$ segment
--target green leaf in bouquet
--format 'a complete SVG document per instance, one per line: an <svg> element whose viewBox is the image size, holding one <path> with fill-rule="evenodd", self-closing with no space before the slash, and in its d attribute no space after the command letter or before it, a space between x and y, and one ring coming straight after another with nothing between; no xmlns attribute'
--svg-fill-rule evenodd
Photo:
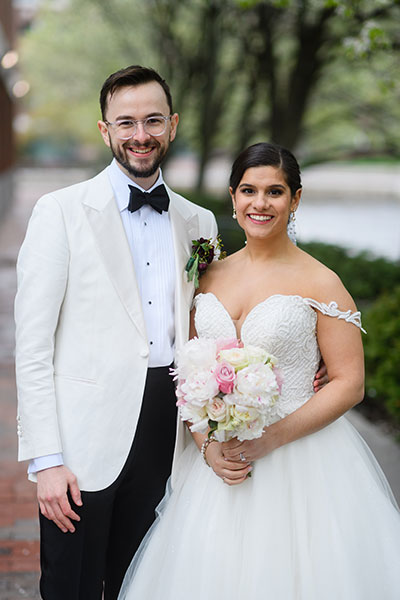
<svg viewBox="0 0 400 600"><path fill-rule="evenodd" d="M214 432L215 431L217 430L218 426L218 422L210 419L208 420L208 424L210 428L210 430L208 434L208 438L210 438Z"/></svg>

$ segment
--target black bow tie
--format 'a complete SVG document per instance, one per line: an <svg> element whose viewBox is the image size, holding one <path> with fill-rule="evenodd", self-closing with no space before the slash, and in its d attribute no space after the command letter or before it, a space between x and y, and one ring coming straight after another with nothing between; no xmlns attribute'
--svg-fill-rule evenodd
<svg viewBox="0 0 400 600"><path fill-rule="evenodd" d="M129 185L130 190L130 198L128 208L129 212L134 212L140 209L144 205L148 204L160 214L164 211L168 211L169 201L169 197L165 187L162 183L149 193L141 191L141 190L134 186Z"/></svg>

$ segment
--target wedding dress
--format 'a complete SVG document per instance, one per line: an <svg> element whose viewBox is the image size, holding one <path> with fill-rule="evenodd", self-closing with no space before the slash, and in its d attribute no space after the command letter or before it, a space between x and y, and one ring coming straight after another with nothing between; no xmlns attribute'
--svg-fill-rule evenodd
<svg viewBox="0 0 400 600"><path fill-rule="evenodd" d="M367 445L346 418L342 417L320 431L288 444L254 462L252 476L238 486L228 486L205 464L194 442L187 447L180 458L178 479L173 491L169 491L160 506L160 514L143 543L128 571L119 600L396 600L400 597L400 513L384 475ZM254 307L242 325L241 338L244 343L261 346L276 356L283 378L282 396L279 402L279 417L283 417L301 406L313 393L313 380L320 358L316 337L317 310L334 318L345 319L350 327L361 326L359 313L341 312L334 302L326 305L298 296L273 295ZM212 293L196 296L196 327L199 337L234 338L236 334L234 323L225 308Z"/></svg>

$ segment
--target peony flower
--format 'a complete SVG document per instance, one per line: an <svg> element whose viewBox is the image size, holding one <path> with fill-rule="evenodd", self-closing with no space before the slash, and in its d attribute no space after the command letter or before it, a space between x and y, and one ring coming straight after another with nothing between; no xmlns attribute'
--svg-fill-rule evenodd
<svg viewBox="0 0 400 600"><path fill-rule="evenodd" d="M189 421L191 431L196 432L205 433L208 429L208 415L205 407L196 407L187 403L186 405L180 407L179 412L180 416L183 421Z"/></svg>
<svg viewBox="0 0 400 600"><path fill-rule="evenodd" d="M237 373L236 390L246 398L244 404L247 406L255 406L260 408L263 404L268 406L278 398L279 394L278 384L273 371L269 365L261 364L252 364Z"/></svg>
<svg viewBox="0 0 400 600"><path fill-rule="evenodd" d="M279 394L281 394L282 390L283 380L284 382L282 371L277 367L273 367L273 371L277 382Z"/></svg>
<svg viewBox="0 0 400 600"><path fill-rule="evenodd" d="M236 436L240 441L249 440L261 437L264 431L265 421L263 417L259 414L256 418L251 421L243 422L238 428Z"/></svg>
<svg viewBox="0 0 400 600"><path fill-rule="evenodd" d="M224 362L218 363L214 371L215 378L221 392L225 394L230 394L233 390L236 377L235 369L227 362L223 361Z"/></svg>
<svg viewBox="0 0 400 600"><path fill-rule="evenodd" d="M203 338L193 338L184 344L183 348L178 352L177 359L178 368L173 372L178 374L180 379L192 376L194 371L201 371L212 370L216 364L216 344L214 340Z"/></svg>
<svg viewBox="0 0 400 600"><path fill-rule="evenodd" d="M179 385L179 392L187 403L191 403L197 406L203 406L219 393L219 387L213 372L214 371L198 371L193 373L183 382Z"/></svg>

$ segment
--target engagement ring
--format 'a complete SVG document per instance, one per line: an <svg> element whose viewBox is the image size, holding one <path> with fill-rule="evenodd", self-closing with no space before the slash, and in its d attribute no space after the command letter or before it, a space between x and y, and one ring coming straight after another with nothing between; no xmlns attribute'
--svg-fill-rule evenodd
<svg viewBox="0 0 400 600"><path fill-rule="evenodd" d="M239 456L240 456L240 460L243 462L247 461L246 460L246 459L243 453L240 453Z"/></svg>

